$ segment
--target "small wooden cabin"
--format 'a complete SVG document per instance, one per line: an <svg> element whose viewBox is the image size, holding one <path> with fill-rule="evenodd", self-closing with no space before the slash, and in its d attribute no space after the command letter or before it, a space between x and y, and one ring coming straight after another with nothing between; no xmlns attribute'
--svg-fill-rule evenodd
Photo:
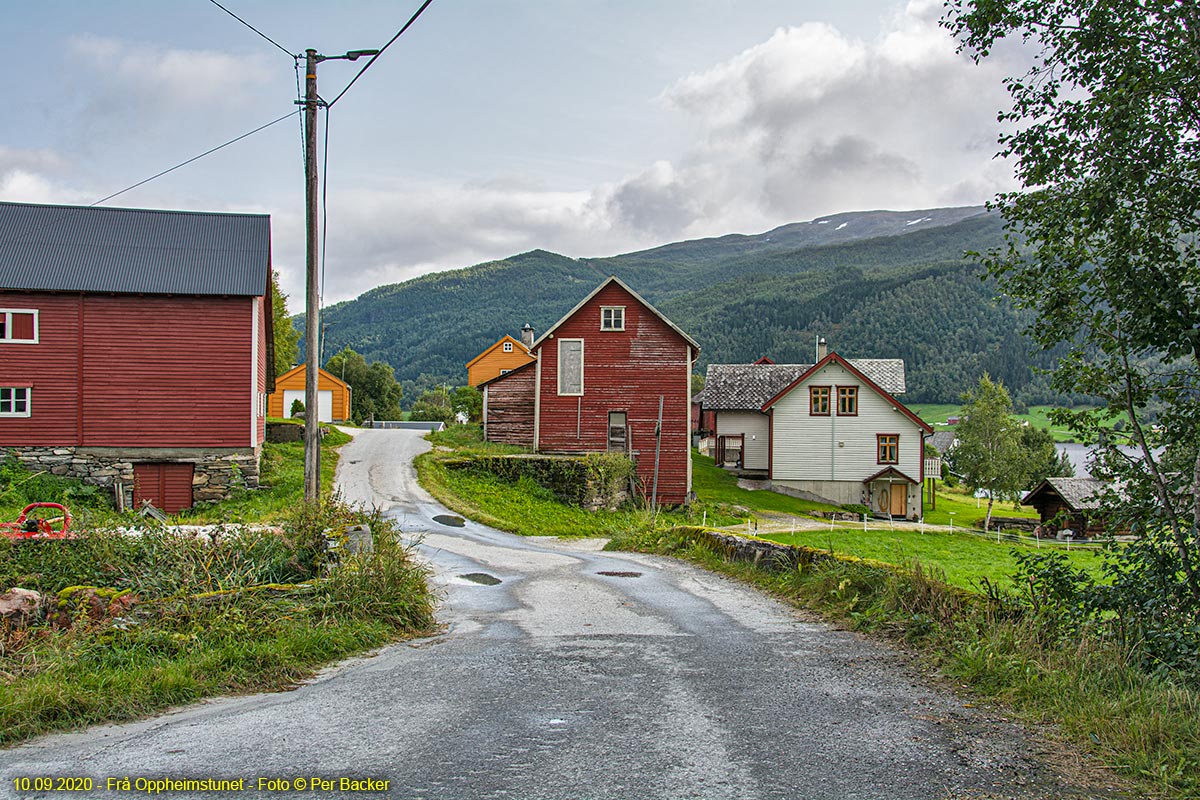
<svg viewBox="0 0 1200 800"><path fill-rule="evenodd" d="M351 387L345 382L323 369L319 368L318 377L318 418L320 422L345 422L351 419ZM297 399L303 404L306 396L306 365L302 364L293 368L276 379L276 390L270 395L268 403L268 416L275 418L292 418L291 408Z"/></svg>
<svg viewBox="0 0 1200 800"><path fill-rule="evenodd" d="M1038 512L1043 530L1049 535L1068 528L1074 531L1077 538L1104 536L1108 531L1107 519L1100 513L1100 497L1108 486L1105 482L1092 478L1062 478L1054 477L1046 479L1022 499L1022 505L1032 505Z"/></svg>

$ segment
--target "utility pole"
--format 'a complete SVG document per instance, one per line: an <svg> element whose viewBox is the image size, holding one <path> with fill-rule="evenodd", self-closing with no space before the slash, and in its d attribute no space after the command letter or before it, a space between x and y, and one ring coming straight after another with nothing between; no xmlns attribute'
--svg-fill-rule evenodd
<svg viewBox="0 0 1200 800"><path fill-rule="evenodd" d="M340 56L321 56L312 48L306 50L306 89L304 101L305 118L306 246L306 357L304 485L306 502L318 502L320 495L320 434L318 381L320 348L318 246L318 182L316 148L317 142L317 110L322 103L317 92L316 69L318 63L325 60L355 60L362 56L378 54L379 50L355 50Z"/></svg>
<svg viewBox="0 0 1200 800"><path fill-rule="evenodd" d="M319 374L319 296L318 263L318 181L316 152L318 99L316 77L316 66L319 58L315 49L306 49L305 136L306 226L306 350L305 431L305 500L310 503L318 501L320 494L320 443L318 378Z"/></svg>

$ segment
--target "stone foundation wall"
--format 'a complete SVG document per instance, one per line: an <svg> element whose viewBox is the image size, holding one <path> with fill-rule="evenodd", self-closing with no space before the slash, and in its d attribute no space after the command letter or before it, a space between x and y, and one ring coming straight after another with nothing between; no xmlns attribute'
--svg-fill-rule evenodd
<svg viewBox="0 0 1200 800"><path fill-rule="evenodd" d="M256 488L259 484L259 466L260 448L108 448L86 447L21 447L8 449L28 470L49 472L54 475L79 479L87 483L104 487L114 487L118 482L124 485L126 507L131 505L135 463L154 462L180 462L193 464L193 499L196 503L226 499L235 488Z"/></svg>

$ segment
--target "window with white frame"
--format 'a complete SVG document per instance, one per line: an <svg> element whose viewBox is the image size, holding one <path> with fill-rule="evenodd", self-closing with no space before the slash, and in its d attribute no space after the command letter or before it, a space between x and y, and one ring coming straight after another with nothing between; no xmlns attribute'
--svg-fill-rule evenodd
<svg viewBox="0 0 1200 800"><path fill-rule="evenodd" d="M0 387L0 417L30 417L30 397L31 391L29 387Z"/></svg>
<svg viewBox="0 0 1200 800"><path fill-rule="evenodd" d="M507 341L503 343L503 352L510 353L508 352L513 352L513 343Z"/></svg>
<svg viewBox="0 0 1200 800"><path fill-rule="evenodd" d="M601 330L612 331L623 331L625 327L624 313L625 309L624 305L615 307L601 307Z"/></svg>
<svg viewBox="0 0 1200 800"><path fill-rule="evenodd" d="M34 309L0 309L0 343L37 343L39 334L38 317L38 311Z"/></svg>
<svg viewBox="0 0 1200 800"><path fill-rule="evenodd" d="M575 396L583 394L583 357L584 339L559 339L558 344L558 394Z"/></svg>

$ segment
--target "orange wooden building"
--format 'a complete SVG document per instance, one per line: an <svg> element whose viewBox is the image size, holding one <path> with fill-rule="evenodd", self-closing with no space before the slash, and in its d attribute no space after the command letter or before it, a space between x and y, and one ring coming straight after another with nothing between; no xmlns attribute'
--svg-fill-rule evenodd
<svg viewBox="0 0 1200 800"><path fill-rule="evenodd" d="M468 375L468 385L476 387L484 382L533 362L534 359L526 345L511 336L506 335L466 364ZM532 328L529 328L529 337L532 341Z"/></svg>
<svg viewBox="0 0 1200 800"><path fill-rule="evenodd" d="M345 422L351 418L351 387L324 369L319 369L318 382L319 406L319 422ZM293 368L277 378L275 391L270 394L268 401L268 416L275 418L290 418L292 406L295 400L305 403L306 365L302 364Z"/></svg>

